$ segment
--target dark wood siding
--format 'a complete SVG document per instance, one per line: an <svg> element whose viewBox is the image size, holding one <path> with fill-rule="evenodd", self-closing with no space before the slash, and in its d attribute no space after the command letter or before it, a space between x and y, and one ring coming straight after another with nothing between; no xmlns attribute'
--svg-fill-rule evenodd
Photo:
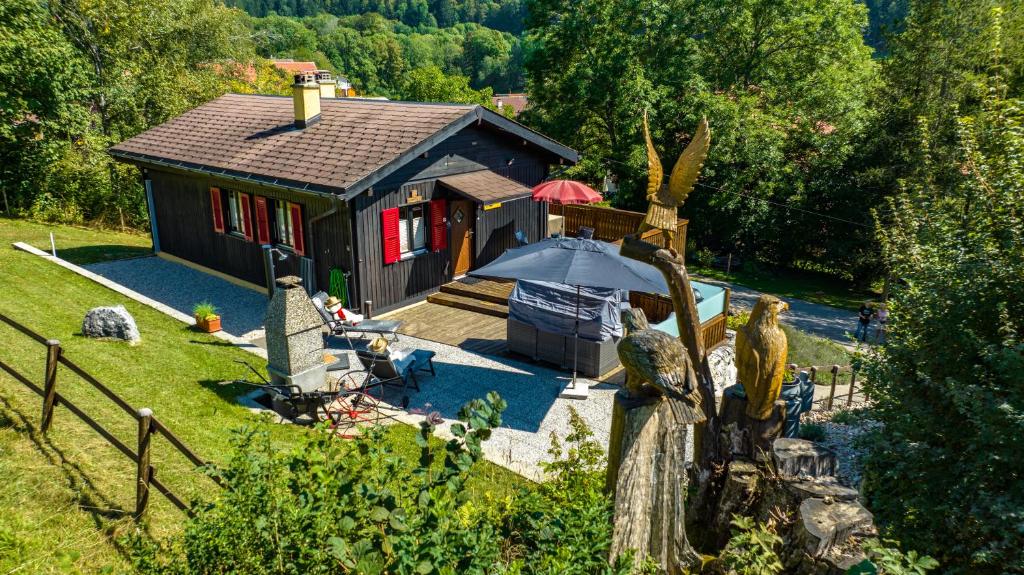
<svg viewBox="0 0 1024 575"><path fill-rule="evenodd" d="M531 244L546 236L547 224L547 204L533 201L528 197L502 203L499 208L478 211L479 216L476 223L475 240L475 267L480 267L494 260L508 249L517 246L515 230L523 230Z"/></svg>
<svg viewBox="0 0 1024 575"><path fill-rule="evenodd" d="M451 250L432 252L387 265L383 264L381 237L381 211L406 204L410 190L414 188L424 200L459 197L435 182L438 177L483 169L488 169L531 187L542 181L547 175L550 164L559 161L555 157L509 134L484 127L470 126L452 136L373 186L373 194L364 193L353 200L352 207L356 246L359 302L372 300L375 313L393 309L420 299L452 279ZM501 208L485 211L478 207L474 243L475 253L474 268L483 265L515 245L514 235L515 229L524 229L532 243L546 234L546 205L525 199L504 203Z"/></svg>
<svg viewBox="0 0 1024 575"><path fill-rule="evenodd" d="M348 269L348 220L346 204L338 202L338 212L310 225L313 218L330 210L335 204L329 199L241 182L189 173L172 172L150 168L148 173L152 183L155 211L162 250L170 254L259 285L265 285L262 251L258 243L228 234L215 233L212 224L212 211L209 188L216 187L303 204L304 232L308 256L313 258L318 286L326 290L330 268ZM298 259L292 257L275 263L277 277L299 273Z"/></svg>
<svg viewBox="0 0 1024 575"><path fill-rule="evenodd" d="M381 212L386 209L407 205L411 190L425 200L447 197L446 191L431 180L407 185L389 193L364 194L352 200L356 234L357 269L360 303L371 300L375 311L390 309L428 294L451 278L450 250L445 249L435 253L428 244L428 252L389 264L383 264L383 250L381 230Z"/></svg>

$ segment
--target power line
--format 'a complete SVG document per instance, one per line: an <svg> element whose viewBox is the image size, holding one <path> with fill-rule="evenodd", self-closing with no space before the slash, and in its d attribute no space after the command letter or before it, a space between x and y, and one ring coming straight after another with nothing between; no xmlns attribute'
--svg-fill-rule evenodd
<svg viewBox="0 0 1024 575"><path fill-rule="evenodd" d="M721 192L738 196L757 201L762 201L775 206L804 213L811 215L865 228L871 228L871 225L841 218L818 212L801 208L784 203L774 201L759 197L753 196L739 192L732 191L698 182L696 185ZM604 157L603 161L613 162L624 166L631 167L630 165L612 158Z"/></svg>
<svg viewBox="0 0 1024 575"><path fill-rule="evenodd" d="M788 204L750 195L700 183L699 182L695 185L721 192L738 196L757 201L762 201L769 204L783 208L800 212L815 216L829 219L865 228L873 227L867 224L846 219L794 206Z"/></svg>

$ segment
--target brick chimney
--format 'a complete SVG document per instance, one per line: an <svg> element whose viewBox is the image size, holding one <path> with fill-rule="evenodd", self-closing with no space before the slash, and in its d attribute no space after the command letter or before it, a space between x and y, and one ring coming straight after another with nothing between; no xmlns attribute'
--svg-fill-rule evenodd
<svg viewBox="0 0 1024 575"><path fill-rule="evenodd" d="M295 123L297 128L305 128L320 120L320 87L317 81L317 75L313 73L301 73L294 76L295 83L292 85Z"/></svg>
<svg viewBox="0 0 1024 575"><path fill-rule="evenodd" d="M336 82L329 71L321 70L316 71L316 80L319 86L320 94L321 98L336 98Z"/></svg>

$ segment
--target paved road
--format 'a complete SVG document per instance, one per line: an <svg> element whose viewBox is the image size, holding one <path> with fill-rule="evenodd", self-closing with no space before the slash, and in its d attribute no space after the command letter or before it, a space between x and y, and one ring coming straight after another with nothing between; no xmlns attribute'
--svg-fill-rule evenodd
<svg viewBox="0 0 1024 575"><path fill-rule="evenodd" d="M793 298L783 298L790 306L789 312L782 314L781 321L793 327L847 346L851 345L850 335L856 328L857 316L855 312ZM762 292L741 286L701 277L695 276L697 281L731 288L731 305L750 310Z"/></svg>

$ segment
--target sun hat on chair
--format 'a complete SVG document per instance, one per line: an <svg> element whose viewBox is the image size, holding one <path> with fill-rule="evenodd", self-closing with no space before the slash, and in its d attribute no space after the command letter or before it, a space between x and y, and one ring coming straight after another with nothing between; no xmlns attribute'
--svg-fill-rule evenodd
<svg viewBox="0 0 1024 575"><path fill-rule="evenodd" d="M368 350L374 353L379 354L385 353L388 349L388 340L382 337L376 337L367 347Z"/></svg>
<svg viewBox="0 0 1024 575"><path fill-rule="evenodd" d="M330 296L324 303L324 307L330 311L335 312L341 306L342 302L338 297L334 296Z"/></svg>

